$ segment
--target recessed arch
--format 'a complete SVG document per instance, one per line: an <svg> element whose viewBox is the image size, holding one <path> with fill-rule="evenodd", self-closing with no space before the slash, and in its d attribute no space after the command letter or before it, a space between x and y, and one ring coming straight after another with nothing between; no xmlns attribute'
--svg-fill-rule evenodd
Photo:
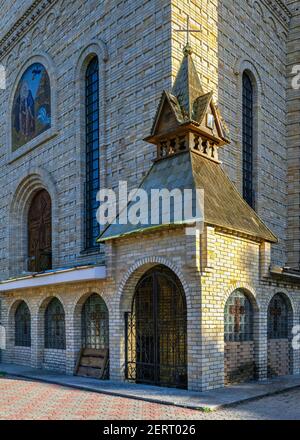
<svg viewBox="0 0 300 440"><path fill-rule="evenodd" d="M40 272L52 269L52 203L50 195L45 189L40 189L34 196L29 206L27 222L28 246L27 252L28 264L28 268L29 272Z"/></svg>
<svg viewBox="0 0 300 440"><path fill-rule="evenodd" d="M238 134L238 142L239 148L238 152L240 165L238 169L240 191L244 194L245 176L244 172L246 165L245 158L247 157L245 148L247 144L251 144L252 184L252 198L255 209L259 214L261 207L261 202L257 196L260 192L261 183L259 177L259 168L260 164L258 158L260 157L259 150L261 145L262 121L262 117L261 110L265 94L263 80L260 71L254 63L248 59L241 58L236 61L234 69L237 79L237 104L238 126L241 127ZM244 81L245 75L250 80L252 91L252 108L251 113L246 113L251 115L251 120L252 130L246 129L247 120L245 118L245 106L249 102L244 99L249 95L245 93L245 86Z"/></svg>
<svg viewBox="0 0 300 440"><path fill-rule="evenodd" d="M265 21L265 18L263 9L261 5L256 1L254 1L253 6L253 10L261 17L262 23Z"/></svg>
<svg viewBox="0 0 300 440"><path fill-rule="evenodd" d="M250 60L246 58L239 58L236 62L234 67L234 71L235 75L239 78L239 84L241 84L241 77L242 75L245 71L250 75L253 82L255 88L257 89L256 92L258 94L258 98L263 97L265 94L264 85L262 79L263 76L257 66Z"/></svg>
<svg viewBox="0 0 300 440"><path fill-rule="evenodd" d="M116 299L116 303L118 307L121 314L126 311L130 311L133 295L133 293L138 281L146 271L158 265L162 265L165 266L173 272L174 272L179 279L184 289L187 303L187 308L190 309L191 307L191 300L189 288L184 276L180 269L176 265L166 258L162 257L146 257L136 261L128 270L120 281L119 285Z"/></svg>
<svg viewBox="0 0 300 440"><path fill-rule="evenodd" d="M292 375L293 369L293 355L292 342L293 334L292 334L294 315L293 314L293 306L288 295L279 291L273 295L268 304L267 319L268 354L268 377Z"/></svg>
<svg viewBox="0 0 300 440"><path fill-rule="evenodd" d="M222 305L223 310L230 296L231 296L234 291L239 290L243 291L247 295L251 302L253 308L256 313L260 311L262 307L258 298L257 293L254 287L247 283L238 282L231 284L229 288L225 291L223 298Z"/></svg>
<svg viewBox="0 0 300 440"><path fill-rule="evenodd" d="M21 297L17 298L14 298L14 299L11 303L8 308L8 328L10 333L9 335L10 341L8 345L10 347L14 345L15 343L15 318L16 312L19 306L23 303L25 303L29 311L31 317L32 315L33 317L33 311L31 306L29 302L26 301Z"/></svg>
<svg viewBox="0 0 300 440"><path fill-rule="evenodd" d="M10 251L9 256L9 272L10 276L16 276L28 271L28 227L28 215L30 206L32 201L38 192L42 190L46 190L50 196L52 204L52 261L54 266L57 261L58 255L58 243L57 228L54 222L58 217L58 198L56 185L50 174L42 168L31 168L21 176L12 189L12 197L10 202L9 219L9 247Z"/></svg>
<svg viewBox="0 0 300 440"><path fill-rule="evenodd" d="M44 345L45 349L66 350L66 333L65 314L65 310L63 305L61 301L56 297L52 297L45 306L44 315Z"/></svg>
<svg viewBox="0 0 300 440"><path fill-rule="evenodd" d="M161 265L156 265L146 271L136 285L131 306L131 312L125 314L126 343L125 352L125 375L128 380L147 384L180 388L186 388L188 383L187 342L187 310L185 293L182 285L175 273L165 266Z"/></svg>
<svg viewBox="0 0 300 440"><path fill-rule="evenodd" d="M86 196L85 192L87 159L87 141L86 118L86 71L91 61L97 57L98 61L99 75L98 99L99 103L99 115L98 119L99 141L99 146L98 150L99 158L99 187L104 187L106 183L106 152L104 148L106 144L106 116L107 110L105 106L106 92L106 65L109 58L106 44L102 40L98 40L87 41L78 58L74 72L74 76L76 91L76 117L77 125L81 128L77 132L77 138L78 152L82 164L80 173L78 177L79 180L78 185L79 190L77 203L81 212L85 212L86 205L85 204ZM80 235L78 242L78 252L87 249L86 228L86 219L83 214L81 227L79 231Z"/></svg>
<svg viewBox="0 0 300 440"><path fill-rule="evenodd" d="M249 289L238 287L225 295L224 302L224 381L226 385L251 381L256 378L258 369L259 331L259 309L254 295Z"/></svg>
<svg viewBox="0 0 300 440"><path fill-rule="evenodd" d="M23 64L15 76L12 75L12 81L13 87L9 98L8 105L9 110L7 115L8 121L7 144L9 149L8 154L13 159L18 157L26 153L40 144L50 137L54 136L56 132L57 111L56 76L53 62L50 56L46 52L42 52L29 58ZM28 69L34 65L39 65L43 66L49 78L49 100L51 108L51 123L46 129L33 138L28 138L25 143L20 146L16 151L13 151L13 142L12 131L13 127L12 120L12 111L19 86L23 76ZM39 117L40 121L47 122L47 111L44 113L42 106L41 107Z"/></svg>
<svg viewBox="0 0 300 440"><path fill-rule="evenodd" d="M18 305L15 312L15 346L24 347L31 347L31 315L30 310L26 302L23 299Z"/></svg>
<svg viewBox="0 0 300 440"><path fill-rule="evenodd" d="M73 314L74 318L74 324L77 337L75 338L79 341L78 348L109 349L109 311L105 299L98 292L93 289L92 291L82 295L76 303Z"/></svg>

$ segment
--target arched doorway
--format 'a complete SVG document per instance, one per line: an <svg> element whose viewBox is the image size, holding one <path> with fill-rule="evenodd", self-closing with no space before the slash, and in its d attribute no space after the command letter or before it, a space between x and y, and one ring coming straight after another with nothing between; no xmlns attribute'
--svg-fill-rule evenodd
<svg viewBox="0 0 300 440"><path fill-rule="evenodd" d="M268 376L270 377L290 375L291 371L291 360L292 356L291 341L291 336L292 320L293 316L291 304L287 296L281 293L277 293L271 300L268 309Z"/></svg>
<svg viewBox="0 0 300 440"><path fill-rule="evenodd" d="M132 380L136 382L170 387L187 388L187 311L185 295L181 283L175 274L165 267L157 266L146 273L139 282L136 288L132 304L131 313L126 313L126 376L128 380Z"/></svg>
<svg viewBox="0 0 300 440"><path fill-rule="evenodd" d="M225 385L247 382L255 378L256 373L255 354L254 325L254 309L251 300L244 290L238 289L231 294L226 303L224 313L224 379Z"/></svg>
<svg viewBox="0 0 300 440"><path fill-rule="evenodd" d="M28 270L31 272L41 272L52 268L52 227L51 198L47 191L43 189L38 192L33 199L28 212Z"/></svg>

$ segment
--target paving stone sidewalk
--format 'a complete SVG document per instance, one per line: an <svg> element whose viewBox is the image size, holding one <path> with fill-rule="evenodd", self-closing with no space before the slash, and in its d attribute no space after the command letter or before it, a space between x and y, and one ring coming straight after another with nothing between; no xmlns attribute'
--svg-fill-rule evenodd
<svg viewBox="0 0 300 440"><path fill-rule="evenodd" d="M201 393L142 385L138 384L124 383L109 381L101 381L94 379L75 376L69 376L45 370L34 369L32 368L0 363L0 372L4 373L10 376L14 376L46 382L78 389L100 393L115 396L141 400L155 403L164 404L193 409L208 410L212 411L232 405L291 390L300 386L300 375L277 378L262 382L255 382L227 387L225 388Z"/></svg>

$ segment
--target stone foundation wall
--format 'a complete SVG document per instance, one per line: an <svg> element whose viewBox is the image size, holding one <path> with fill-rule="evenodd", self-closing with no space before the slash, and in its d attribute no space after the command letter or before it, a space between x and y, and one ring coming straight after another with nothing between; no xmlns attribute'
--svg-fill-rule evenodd
<svg viewBox="0 0 300 440"><path fill-rule="evenodd" d="M225 343L224 365L225 367L225 385L246 382L254 379L256 367L255 366L255 345L253 341L247 342L229 342Z"/></svg>
<svg viewBox="0 0 300 440"><path fill-rule="evenodd" d="M15 346L14 348L11 362L16 364L21 365L30 366L31 362L31 347L21 347Z"/></svg>
<svg viewBox="0 0 300 440"><path fill-rule="evenodd" d="M290 374L290 343L288 339L274 339L268 341L268 376L272 377L273 376L284 376Z"/></svg>
<svg viewBox="0 0 300 440"><path fill-rule="evenodd" d="M45 349L44 352L44 357L43 368L56 371L66 372L66 350Z"/></svg>

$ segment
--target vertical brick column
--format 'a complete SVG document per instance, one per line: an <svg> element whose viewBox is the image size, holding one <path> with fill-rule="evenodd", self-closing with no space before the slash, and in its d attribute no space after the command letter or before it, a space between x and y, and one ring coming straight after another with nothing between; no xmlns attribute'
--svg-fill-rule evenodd
<svg viewBox="0 0 300 440"><path fill-rule="evenodd" d="M117 308L118 304L116 304L115 310L110 310L109 342L110 364L110 379L116 381L125 381L125 323L124 318Z"/></svg>
<svg viewBox="0 0 300 440"><path fill-rule="evenodd" d="M254 336L255 341L256 353L255 360L257 368L257 376L258 380L262 381L267 379L268 371L268 350L267 327L267 312L268 311L264 310L259 312L256 321L255 319Z"/></svg>
<svg viewBox="0 0 300 440"><path fill-rule="evenodd" d="M42 358L42 347L39 346L41 341L39 339L39 334L38 315L37 310L34 310L31 315L31 367L36 368L41 368Z"/></svg>
<svg viewBox="0 0 300 440"><path fill-rule="evenodd" d="M74 373L75 364L76 364L78 350L76 350L75 343L75 334L76 334L74 330L74 315L69 308L66 312L66 317L65 315L66 323L66 374L69 375L73 375Z"/></svg>
<svg viewBox="0 0 300 440"><path fill-rule="evenodd" d="M291 373L294 374L300 374L300 349L295 350L292 345L292 341L294 337L292 333L290 344L290 348L292 357L292 369ZM293 328L300 325L300 311L298 307L298 310L294 312L293 321Z"/></svg>

